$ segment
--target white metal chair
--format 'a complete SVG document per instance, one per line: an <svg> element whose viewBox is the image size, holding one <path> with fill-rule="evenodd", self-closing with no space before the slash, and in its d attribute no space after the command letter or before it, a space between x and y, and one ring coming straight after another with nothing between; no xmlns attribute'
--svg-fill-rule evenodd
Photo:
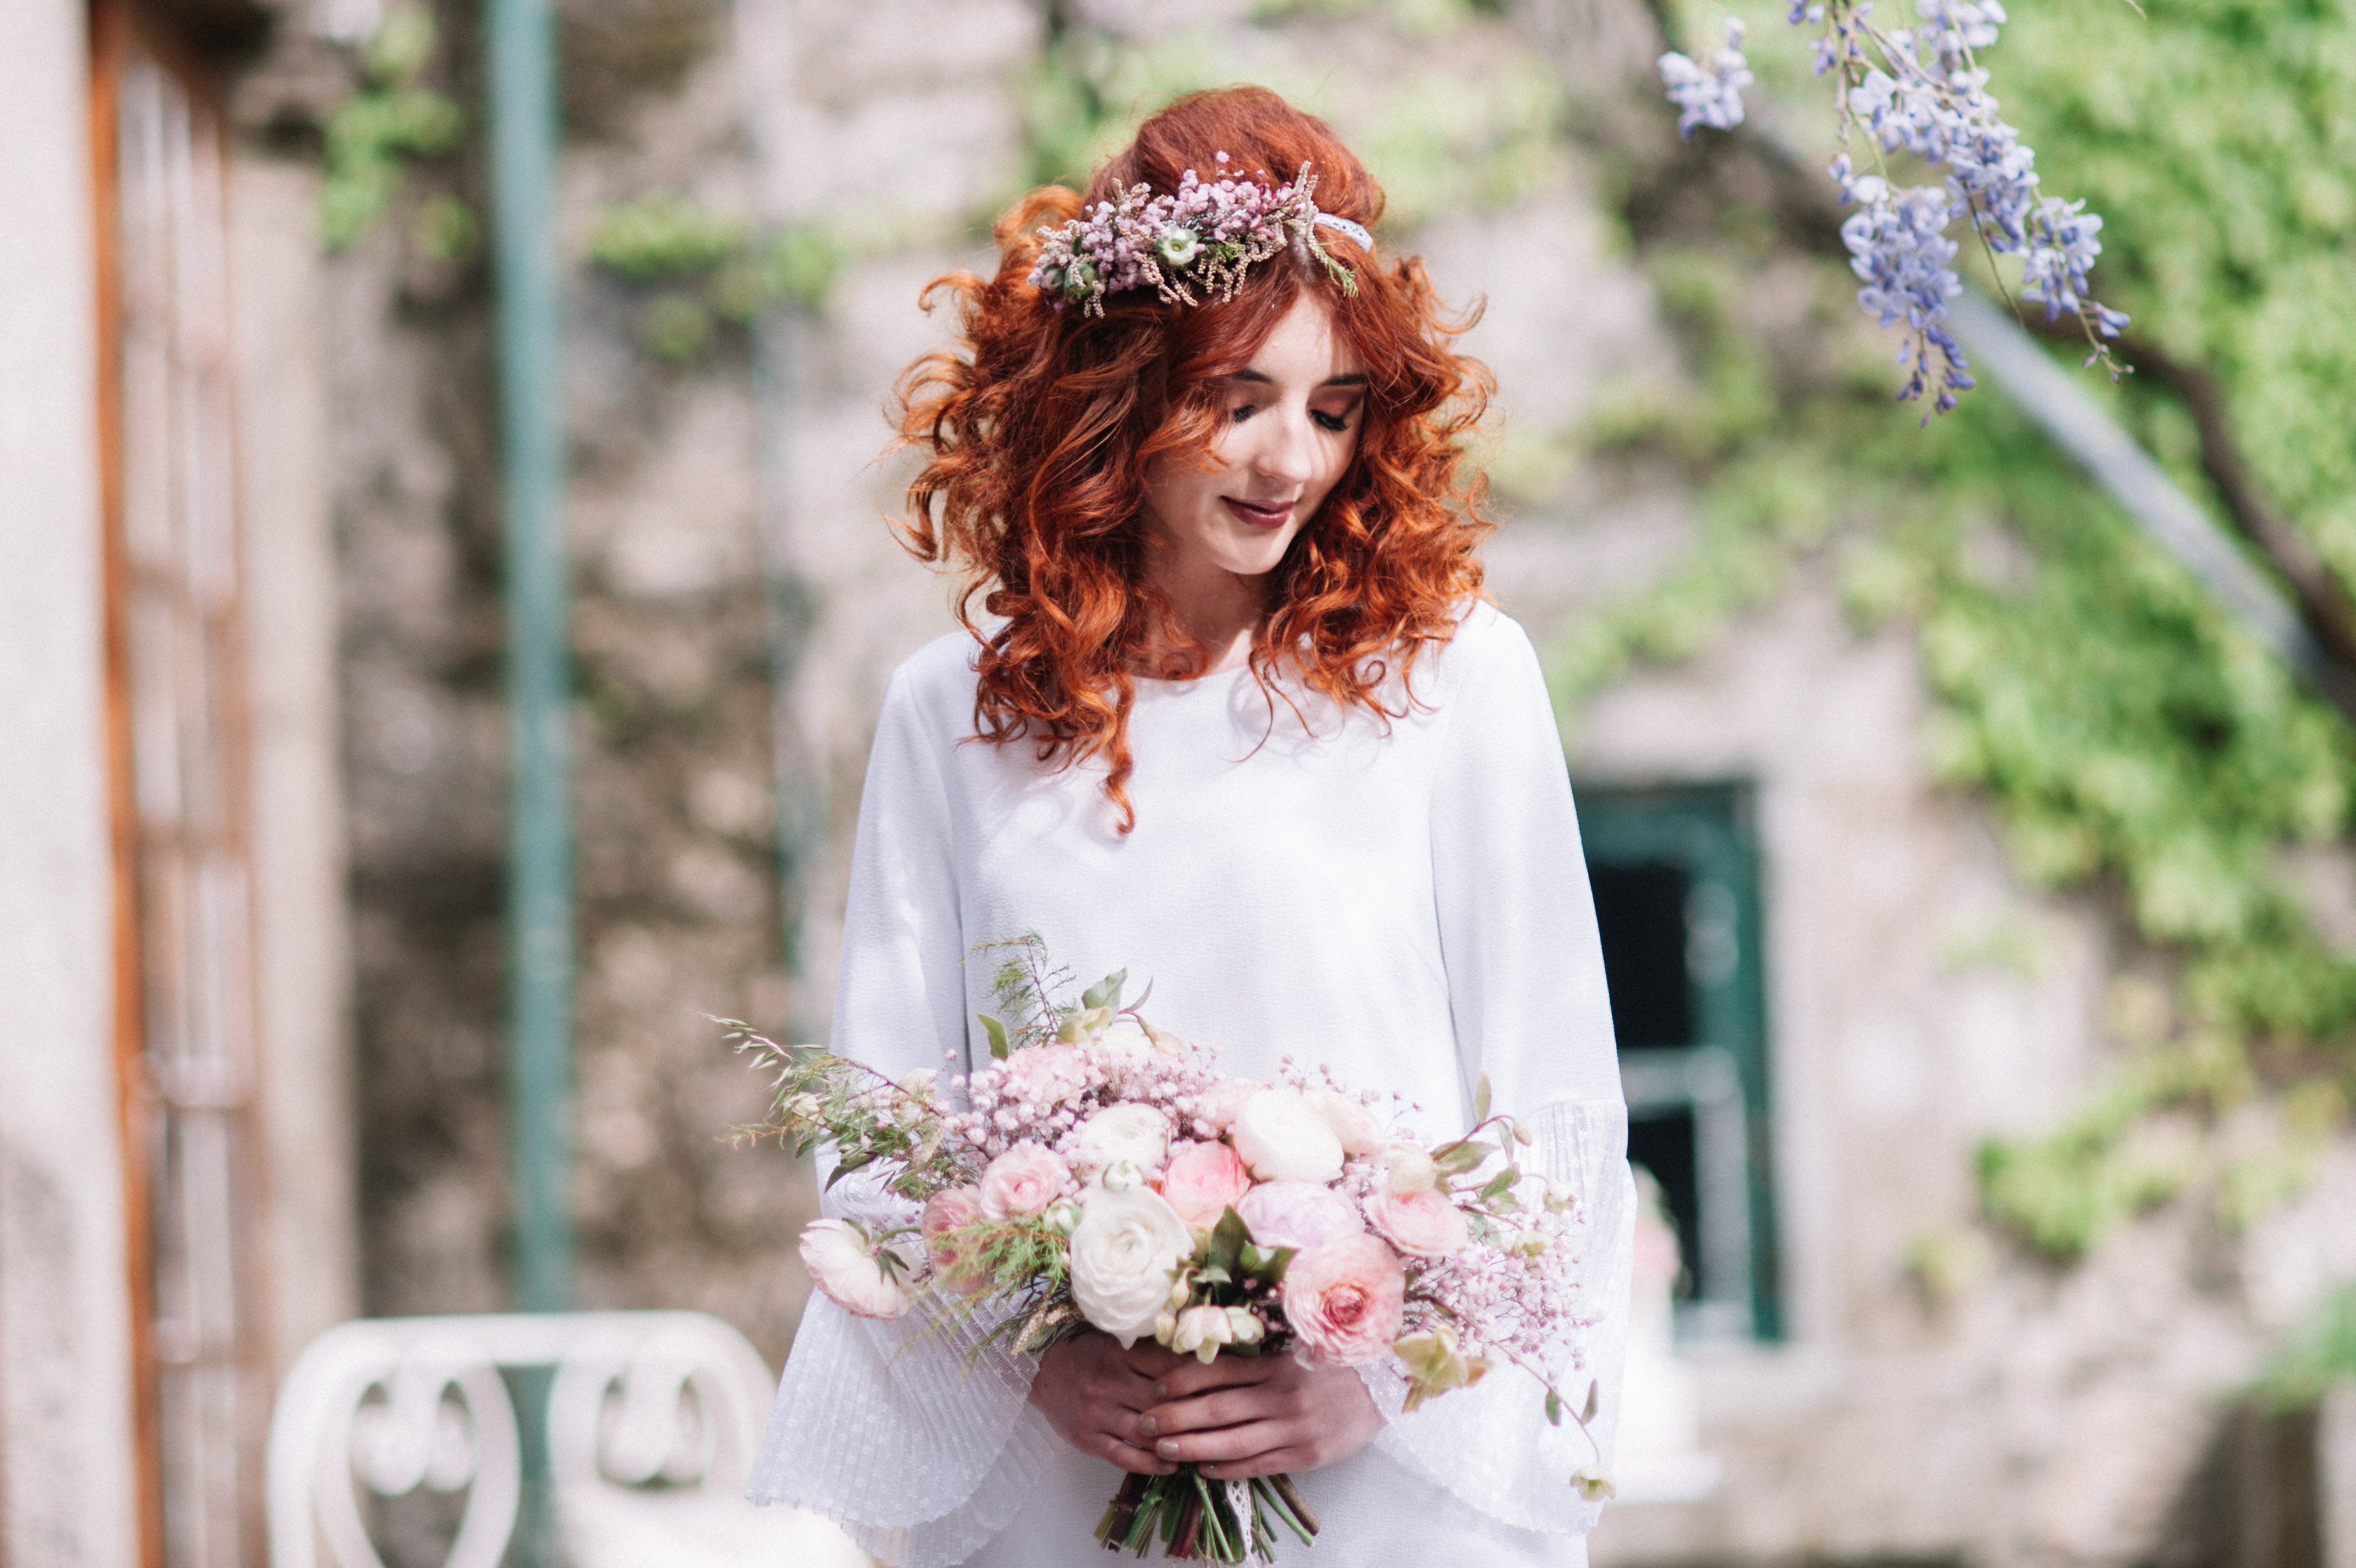
<svg viewBox="0 0 2356 1568"><path fill-rule="evenodd" d="M864 1568L869 1560L823 1520L746 1502L743 1488L774 1383L761 1358L734 1327L700 1313L643 1312L423 1317L352 1321L327 1331L304 1350L280 1390L270 1434L265 1483L273 1568L384 1568L359 1488L390 1499L419 1490L466 1496L442 1568L498 1568L516 1532L524 1498L523 1434L503 1369L547 1369L548 1488L567 1558L578 1568Z"/></svg>

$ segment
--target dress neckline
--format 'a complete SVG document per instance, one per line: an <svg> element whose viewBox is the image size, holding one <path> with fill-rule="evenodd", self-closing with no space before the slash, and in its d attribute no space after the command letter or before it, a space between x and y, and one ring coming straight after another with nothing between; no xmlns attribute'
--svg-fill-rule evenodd
<svg viewBox="0 0 2356 1568"><path fill-rule="evenodd" d="M1247 661L1235 666L1187 678L1169 678L1132 675L1131 680L1139 688L1181 695L1194 689L1233 684L1237 677L1249 675L1250 664Z"/></svg>

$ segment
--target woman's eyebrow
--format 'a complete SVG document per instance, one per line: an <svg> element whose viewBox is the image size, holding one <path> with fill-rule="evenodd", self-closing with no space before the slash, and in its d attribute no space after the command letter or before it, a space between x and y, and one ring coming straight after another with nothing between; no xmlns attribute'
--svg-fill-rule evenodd
<svg viewBox="0 0 2356 1568"><path fill-rule="evenodd" d="M1364 372L1348 372L1329 378L1319 384L1319 389L1336 387L1364 387L1369 383L1369 377ZM1271 378L1255 370L1248 369L1227 374L1223 380L1265 385L1272 384Z"/></svg>

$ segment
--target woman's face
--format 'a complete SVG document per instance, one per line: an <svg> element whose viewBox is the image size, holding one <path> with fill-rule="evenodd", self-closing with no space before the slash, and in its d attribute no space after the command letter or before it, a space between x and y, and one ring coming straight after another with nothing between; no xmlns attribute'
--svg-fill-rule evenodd
<svg viewBox="0 0 2356 1568"><path fill-rule="evenodd" d="M1226 424L1205 457L1164 456L1149 467L1144 496L1146 526L1172 553L1167 564L1181 578L1198 577L1212 569L1244 577L1259 577L1274 569L1302 526L1312 518L1355 454L1367 384L1362 364L1345 338L1334 331L1330 311L1315 289L1303 289L1243 371L1218 381Z"/></svg>

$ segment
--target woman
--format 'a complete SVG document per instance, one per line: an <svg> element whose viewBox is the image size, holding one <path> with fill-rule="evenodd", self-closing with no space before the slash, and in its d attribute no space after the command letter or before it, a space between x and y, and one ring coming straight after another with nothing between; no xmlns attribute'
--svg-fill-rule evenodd
<svg viewBox="0 0 2356 1568"><path fill-rule="evenodd" d="M1603 1387L1602 1438L1613 1422L1631 1215L1622 1109L1601 958L1558 734L1527 638L1480 597L1479 523L1460 442L1481 411L1483 371L1454 353L1420 265L1377 255L1378 188L1323 124L1257 89L1187 97L1146 123L1079 201L1057 188L1033 194L1001 220L997 276L945 280L962 307L960 349L919 362L904 389L903 431L929 453L903 532L918 556L962 566L989 615L917 652L889 684L862 802L832 1047L892 1075L972 1068L990 966L964 959L979 944L1035 930L1074 972L1151 975L1156 1023L1222 1049L1222 1070L1269 1079L1286 1058L1405 1098L1430 1134L1462 1132L1479 1076L1537 1132L1547 1173L1579 1186L1590 1222L1583 1260L1599 1321L1575 1350ZM1289 1357L1196 1361L1085 1332L1025 1359L909 1320L858 1321L813 1298L755 1470L755 1495L827 1511L897 1568L1100 1563L1092 1530L1125 1471L1164 1473L1191 1461L1218 1479L1290 1471L1323 1524L1308 1563L1580 1563L1593 1512L1568 1486L1584 1441L1544 1423L1536 1385L1509 1371L1404 1416L1394 1374L1304 1367ZM829 1191L829 1212L861 1216L891 1201L854 1176Z"/></svg>

